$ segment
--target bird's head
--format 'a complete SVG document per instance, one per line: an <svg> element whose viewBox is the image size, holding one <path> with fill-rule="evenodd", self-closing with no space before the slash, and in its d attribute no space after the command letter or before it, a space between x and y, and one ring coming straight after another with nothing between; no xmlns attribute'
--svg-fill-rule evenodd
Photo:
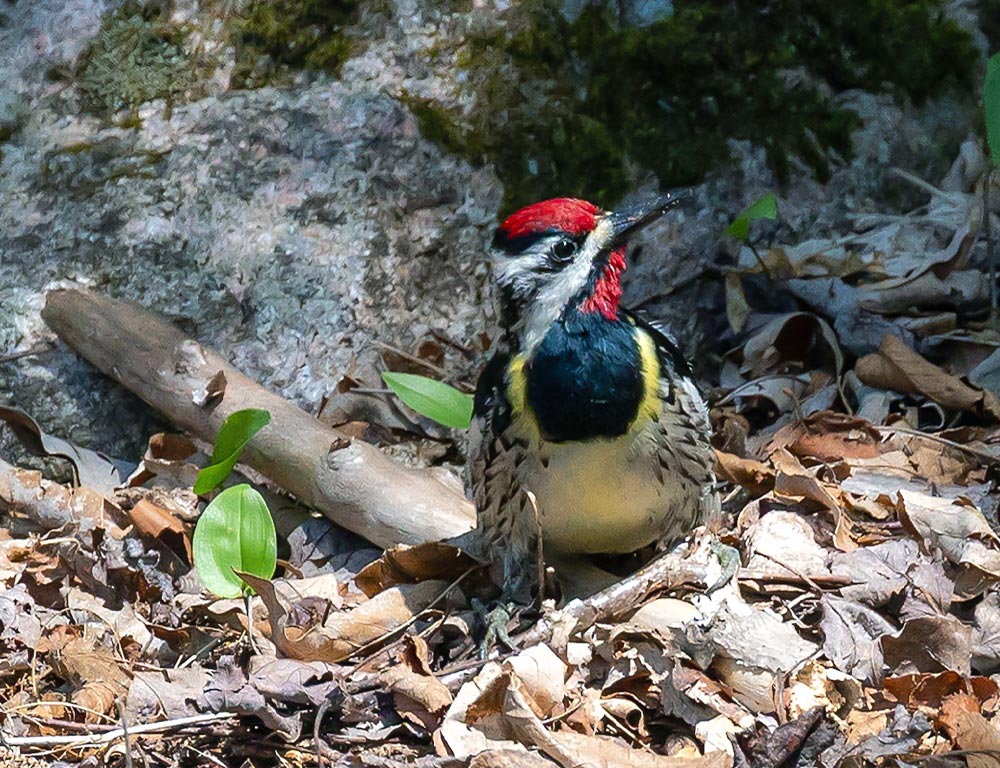
<svg viewBox="0 0 1000 768"><path fill-rule="evenodd" d="M494 277L499 288L503 323L507 331L521 337L524 346L531 348L541 340L550 325L566 313L574 311L598 313L611 321L618 316L622 274L625 269L627 238L677 205L684 198L677 195L661 197L640 205L615 212L607 212L586 201L568 198L557 198L533 204L510 215L499 227L493 241Z"/></svg>

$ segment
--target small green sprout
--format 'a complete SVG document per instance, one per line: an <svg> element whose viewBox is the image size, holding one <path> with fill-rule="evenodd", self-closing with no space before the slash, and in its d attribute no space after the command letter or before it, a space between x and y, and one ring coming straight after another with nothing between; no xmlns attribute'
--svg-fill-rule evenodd
<svg viewBox="0 0 1000 768"><path fill-rule="evenodd" d="M759 198L734 219L726 229L726 233L739 240L748 241L751 222L758 220L776 220L778 214L776 198L772 192L768 192Z"/></svg>
<svg viewBox="0 0 1000 768"><path fill-rule="evenodd" d="M199 471L193 490L197 495L205 495L221 485L232 471L249 441L270 422L271 418L269 411L258 409L246 409L232 413L222 425L217 436L210 464Z"/></svg>

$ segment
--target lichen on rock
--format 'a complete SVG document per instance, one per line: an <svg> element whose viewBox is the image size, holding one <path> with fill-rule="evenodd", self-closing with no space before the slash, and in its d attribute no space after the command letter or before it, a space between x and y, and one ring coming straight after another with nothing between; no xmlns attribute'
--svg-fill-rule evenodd
<svg viewBox="0 0 1000 768"><path fill-rule="evenodd" d="M86 106L93 111L108 115L122 109L134 109L140 104L156 99L170 99L184 92L192 82L193 63L187 49L185 29L162 18L161 12L155 6L128 3L106 17L98 34L90 41L78 63L79 86Z"/></svg>

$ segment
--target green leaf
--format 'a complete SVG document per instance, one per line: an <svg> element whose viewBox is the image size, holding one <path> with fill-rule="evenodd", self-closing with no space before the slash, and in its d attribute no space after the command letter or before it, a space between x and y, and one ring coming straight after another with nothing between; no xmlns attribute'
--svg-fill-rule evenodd
<svg viewBox="0 0 1000 768"><path fill-rule="evenodd" d="M445 383L418 375L392 372L386 372L381 375L385 382L404 403L418 413L448 427L459 429L467 429L471 422L474 398Z"/></svg>
<svg viewBox="0 0 1000 768"><path fill-rule="evenodd" d="M273 519L262 496L247 484L240 484L224 490L208 505L198 521L193 538L193 552L195 567L205 587L219 597L230 598L237 597L250 587L233 571L241 571L266 579L273 577L276 565L276 534Z"/></svg>
<svg viewBox="0 0 1000 768"><path fill-rule="evenodd" d="M1000 52L990 58L987 64L986 73L983 90L983 98L984 116L987 138L990 154L994 164L1000 165Z"/></svg>
<svg viewBox="0 0 1000 768"><path fill-rule="evenodd" d="M257 433L270 422L271 418L269 411L258 409L246 409L232 413L222 425L217 436L210 464L199 471L193 490L197 495L204 495L221 485L230 474L246 446L253 437Z"/></svg>
<svg viewBox="0 0 1000 768"><path fill-rule="evenodd" d="M759 198L741 213L727 228L726 233L739 240L748 240L750 225L752 221L764 219L774 221L778 214L776 197L771 191Z"/></svg>

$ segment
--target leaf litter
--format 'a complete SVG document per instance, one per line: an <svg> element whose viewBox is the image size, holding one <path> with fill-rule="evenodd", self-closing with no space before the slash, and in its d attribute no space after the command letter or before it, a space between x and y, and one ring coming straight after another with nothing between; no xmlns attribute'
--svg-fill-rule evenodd
<svg viewBox="0 0 1000 768"><path fill-rule="evenodd" d="M723 279L730 334L718 386L710 395L725 516L714 536L740 553L738 577L711 591L721 573L712 537L702 534L614 587L587 599L549 600L542 618L481 660L475 645L482 627L473 602L493 597L487 574L463 553L441 542L380 552L253 478L234 475L226 484L253 483L275 513L279 544L277 576L267 579L239 573L255 590L251 602L210 597L192 567L192 531L208 500L191 491L210 454L182 435L156 435L136 468L44 434L26 413L2 413L34 451L68 457L76 468L72 487L0 461L0 762L102 765L417 765L646 767L1000 765L1000 543L995 486L1000 450L1000 338L988 322L989 292L976 239L982 220L981 183L954 172L942 190L905 175L929 196L926 205L909 215L858 215L853 232L753 250L747 232ZM961 149L964 164L980 150L971 141Z"/></svg>

